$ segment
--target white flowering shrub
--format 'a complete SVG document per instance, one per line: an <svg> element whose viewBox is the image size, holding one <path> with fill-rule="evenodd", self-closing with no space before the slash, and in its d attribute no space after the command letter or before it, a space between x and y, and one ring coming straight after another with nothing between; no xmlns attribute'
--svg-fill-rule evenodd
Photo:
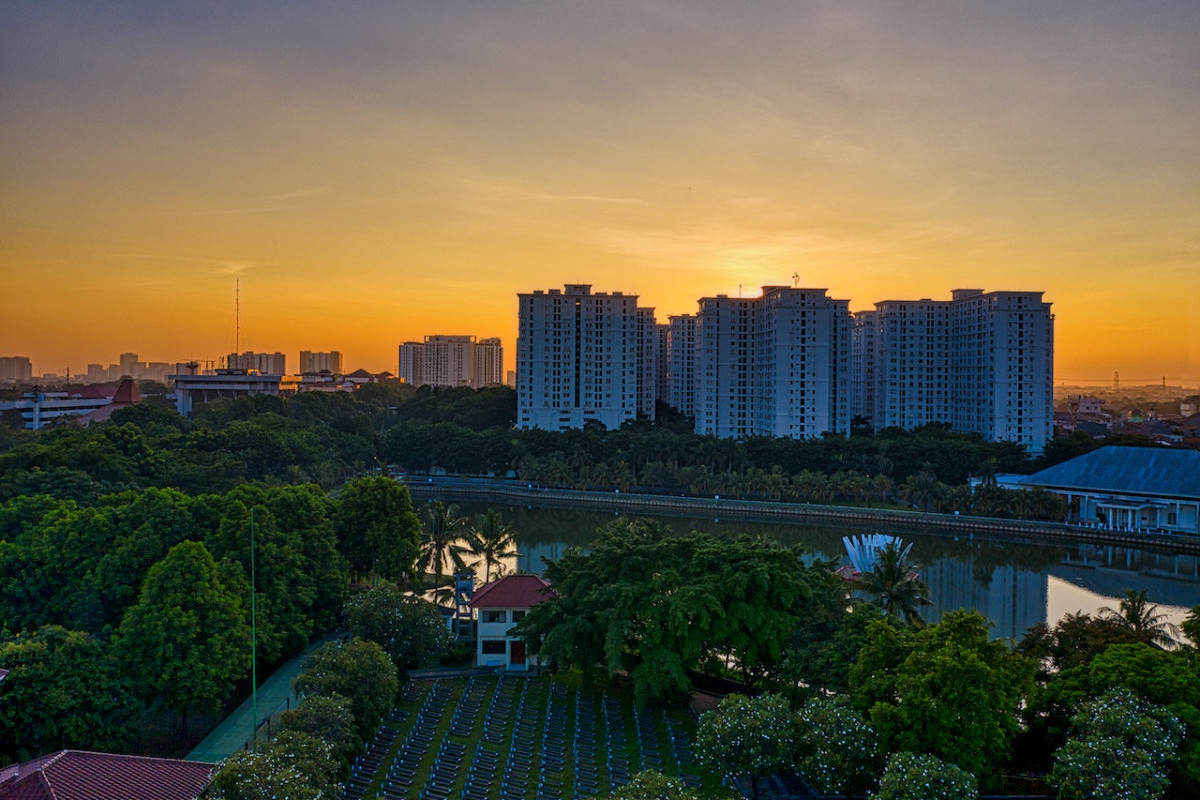
<svg viewBox="0 0 1200 800"><path fill-rule="evenodd" d="M610 800L731 800L737 796L727 792L714 796L704 794L687 786L680 780L667 777L656 771L645 771L635 774L629 783L619 788L610 795Z"/></svg>
<svg viewBox="0 0 1200 800"><path fill-rule="evenodd" d="M756 778L790 767L794 760L796 744L791 710L786 698L777 694L765 694L752 698L733 693L724 698L715 710L707 712L701 717L696 737L695 750L702 764L719 773Z"/></svg>
<svg viewBox="0 0 1200 800"><path fill-rule="evenodd" d="M902 752L891 756L880 782L880 788L870 795L871 800L976 800L978 793L977 781L974 776L958 767L932 756Z"/></svg>
<svg viewBox="0 0 1200 800"><path fill-rule="evenodd" d="M1169 785L1166 764L1175 754L1183 735L1182 726L1177 718L1166 710L1145 702L1125 688L1116 688L1083 705L1072 721L1071 736L1055 754L1055 761L1049 780L1062 800L1153 800L1162 797Z"/></svg>
<svg viewBox="0 0 1200 800"><path fill-rule="evenodd" d="M876 733L861 717L842 700L819 696L808 701L795 716L798 745L796 768L822 794L837 795L846 793L849 789L862 790L872 783L878 767L879 743Z"/></svg>

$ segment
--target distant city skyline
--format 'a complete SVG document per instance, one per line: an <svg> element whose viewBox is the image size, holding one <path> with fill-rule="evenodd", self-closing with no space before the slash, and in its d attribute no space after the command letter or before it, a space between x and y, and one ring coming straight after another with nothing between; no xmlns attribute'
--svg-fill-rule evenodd
<svg viewBox="0 0 1200 800"><path fill-rule="evenodd" d="M886 299L944 298L948 287L1044 292L1056 315L1056 384L1148 383L1200 385L1200 6L1192 2L924 3L763 0L751 12L730 2L607 2L326 5L303 0L285 6L111 3L97 9L61 0L14 1L0 7L0 274L4 285L0 354L29 356L37 373L72 371L134 349L148 361L217 360L234 351L339 350L348 369L395 370L397 344L434 332L499 335L514 368L518 291L572 283L636 292L657 318L696 313L698 298L719 294L757 296L763 284L823 288L861 312ZM241 326L235 333L235 279L241 278Z"/></svg>

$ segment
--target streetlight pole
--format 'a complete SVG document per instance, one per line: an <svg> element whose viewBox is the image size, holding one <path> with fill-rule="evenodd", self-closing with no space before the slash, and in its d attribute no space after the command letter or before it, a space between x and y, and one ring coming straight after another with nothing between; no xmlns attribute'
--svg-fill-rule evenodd
<svg viewBox="0 0 1200 800"><path fill-rule="evenodd" d="M251 737L252 751L256 746L258 718L257 711L257 685L256 632L255 547L254 509L252 505L250 512L250 555L251 577L251 605L252 639L252 725Z"/></svg>

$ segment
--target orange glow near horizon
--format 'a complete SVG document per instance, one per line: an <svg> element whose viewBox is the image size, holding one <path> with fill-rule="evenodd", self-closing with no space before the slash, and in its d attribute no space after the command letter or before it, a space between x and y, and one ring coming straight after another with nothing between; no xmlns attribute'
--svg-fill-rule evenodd
<svg viewBox="0 0 1200 800"><path fill-rule="evenodd" d="M117 362L119 352L136 351L143 361L215 360L236 349L234 285L241 278L241 350L282 351L296 370L300 349L342 351L347 369L396 370L397 344L432 334L500 336L509 370L515 355L516 293L577 283L639 295L659 316L695 312L697 298L720 293L756 296L764 283L826 288L858 311L884 299L948 298L952 288L1043 291L1056 316L1056 383L1108 383L1117 369L1124 383L1200 384L1200 5L1168 2L1149 9L1097 3L907 7L833 2L766 2L751 16L733 4L568 2L538 9L483 3L369 6L348 14L300 1L280 12L238 7L214 13L171 1L148 9L117 4L100 15L51 0L8 4L0 14L0 271L4 288L0 355L28 355L37 374Z"/></svg>

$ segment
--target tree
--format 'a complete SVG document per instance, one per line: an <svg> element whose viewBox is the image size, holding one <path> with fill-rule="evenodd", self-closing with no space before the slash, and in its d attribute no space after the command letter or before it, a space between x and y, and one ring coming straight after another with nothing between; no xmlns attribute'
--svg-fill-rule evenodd
<svg viewBox="0 0 1200 800"><path fill-rule="evenodd" d="M333 758L342 766L341 774L345 774L361 745L356 729L354 716L348 699L335 693L328 696L310 695L301 698L296 707L284 712L277 717L279 732L294 731L323 739L331 745Z"/></svg>
<svg viewBox="0 0 1200 800"><path fill-rule="evenodd" d="M432 564L435 574L434 591L438 591L442 585L443 568L448 558L456 571L465 571L466 567L462 554L461 542L464 519L458 515L458 506L452 503L448 504L441 500L429 501L425 508L424 536L421 542L421 554L417 566L418 573L424 574Z"/></svg>
<svg viewBox="0 0 1200 800"><path fill-rule="evenodd" d="M1018 729L1018 709L1034 667L1024 657L1010 652L1004 643L989 641L987 620L977 612L956 611L948 613L939 623L898 638L887 626L871 626L852 684L856 706L869 711L871 721L888 748L937 756L977 776L986 785L994 780L998 766L1007 759L1011 738Z"/></svg>
<svg viewBox="0 0 1200 800"><path fill-rule="evenodd" d="M1200 649L1200 604L1190 608L1183 622L1180 627L1185 636L1189 639L1192 647Z"/></svg>
<svg viewBox="0 0 1200 800"><path fill-rule="evenodd" d="M914 475L910 476L902 487L902 495L906 501L918 507L923 511L928 511L931 506L935 504L938 498L940 486L936 476L930 469L926 468Z"/></svg>
<svg viewBox="0 0 1200 800"><path fill-rule="evenodd" d="M516 532L511 525L504 522L499 512L489 508L484 514L478 516L466 535L467 543L472 553L482 558L485 565L485 584L490 581L491 570L493 565L501 566L503 560L517 555L516 544ZM496 574L502 574L499 568Z"/></svg>
<svg viewBox="0 0 1200 800"><path fill-rule="evenodd" d="M353 595L346 601L344 612L346 623L352 635L378 643L391 658L402 679L406 678L408 669L437 662L453 643L453 636L447 627L440 611L434 604L406 594L392 587L382 586Z"/></svg>
<svg viewBox="0 0 1200 800"><path fill-rule="evenodd" d="M919 577L918 566L908 561L907 556L912 544L902 549L896 541L890 541L877 552L876 561L871 571L863 573L860 588L868 597L870 603L882 609L885 615L893 616L910 624L920 624L922 620L920 613L920 608L931 604L928 587Z"/></svg>
<svg viewBox="0 0 1200 800"><path fill-rule="evenodd" d="M382 719L393 706L399 685L396 668L383 648L375 642L353 637L349 642L332 641L320 646L304 660L302 670L293 683L293 690L302 697L339 695L349 699L359 737L365 741L371 737Z"/></svg>
<svg viewBox="0 0 1200 800"><path fill-rule="evenodd" d="M323 739L294 731L285 731L259 752L241 751L228 758L214 776L206 797L216 800L272 800L283 797L293 800L332 800L341 794L336 778L338 767L330 744Z"/></svg>
<svg viewBox="0 0 1200 800"><path fill-rule="evenodd" d="M818 695L808 700L796 715L797 747L796 769L824 795L841 795L850 790L861 791L867 788L871 776L877 772L879 753L878 738L873 730L845 701Z"/></svg>
<svg viewBox="0 0 1200 800"><path fill-rule="evenodd" d="M789 767L793 762L796 745L791 709L783 695L766 694L751 698L738 694L731 694L722 699L717 708L702 714L696 734L696 751L701 763L719 774L731 774L750 778L751 798L757 798L758 779Z"/></svg>
<svg viewBox="0 0 1200 800"><path fill-rule="evenodd" d="M974 800L979 796L975 777L958 767L933 756L902 752L890 757L880 781L880 788L870 795L870 800Z"/></svg>
<svg viewBox="0 0 1200 800"><path fill-rule="evenodd" d="M616 522L598 532L589 555L572 548L561 560L548 566L545 573L557 595L532 608L516 629L545 663L577 666L591 675L629 673L638 702L682 695L690 686L688 670L704 664L726 661L737 664L748 679L757 679L778 666L790 637L811 596L812 569L802 563L799 552L762 539L747 537L716 537L699 533L675 537L660 523L636 520Z"/></svg>
<svg viewBox="0 0 1200 800"><path fill-rule="evenodd" d="M1157 606L1149 603L1147 589L1136 590L1127 588L1121 595L1118 609L1104 608L1100 612L1111 620L1132 632L1140 639L1152 644L1168 648L1174 646L1178 631L1176 627L1167 621L1166 615L1157 613Z"/></svg>
<svg viewBox="0 0 1200 800"><path fill-rule="evenodd" d="M121 748L131 736L137 705L128 683L104 645L88 633L68 630L56 625L47 625L30 634L0 635L0 668L11 673L0 685L0 763L26 760L57 749L115 750Z"/></svg>
<svg viewBox="0 0 1200 800"><path fill-rule="evenodd" d="M709 793L701 794L698 790L690 788L680 780L667 777L656 771L648 770L634 774L630 782L618 788L609 796L611 800L728 800L737 796L728 792L722 792L716 795Z"/></svg>
<svg viewBox="0 0 1200 800"><path fill-rule="evenodd" d="M409 577L419 553L421 524L413 510L412 502L407 487L387 476L369 476L350 481L337 499L335 525L343 554L357 574L398 578Z"/></svg>
<svg viewBox="0 0 1200 800"><path fill-rule="evenodd" d="M180 713L182 734L186 740L188 713L193 707L212 708L228 697L234 687L234 682L246 675L250 667L251 633L242 599L227 589L218 575L217 566L208 550L201 543L186 541L172 547L164 559L149 569L137 603L129 608L114 638L113 648L133 676L145 696L160 696L167 707Z"/></svg>
<svg viewBox="0 0 1200 800"><path fill-rule="evenodd" d="M1063 800L1096 800L1119 797L1134 800L1153 800L1162 796L1170 783L1165 764L1173 757L1184 731L1177 718L1164 709L1146 703L1128 690L1117 688L1108 691L1093 701L1084 704L1072 721L1072 733L1066 744L1056 752L1054 765L1049 780Z"/></svg>

